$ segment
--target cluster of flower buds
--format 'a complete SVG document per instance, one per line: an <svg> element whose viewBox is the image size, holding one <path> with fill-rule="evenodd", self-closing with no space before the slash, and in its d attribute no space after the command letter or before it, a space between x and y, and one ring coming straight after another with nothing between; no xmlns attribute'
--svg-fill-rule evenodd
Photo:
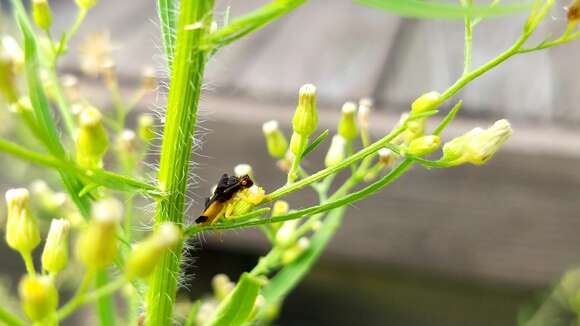
<svg viewBox="0 0 580 326"><path fill-rule="evenodd" d="M226 217L243 215L250 212L259 204L263 201L266 195L264 188L259 186L255 183L250 187L237 192L228 205L225 215ZM253 180L253 170L251 166L247 164L240 164L234 167L234 173L238 178L248 174Z"/></svg>
<svg viewBox="0 0 580 326"><path fill-rule="evenodd" d="M47 31L49 30L52 24L52 12L48 2L48 0L32 0L32 15L34 23L41 29Z"/></svg>
<svg viewBox="0 0 580 326"><path fill-rule="evenodd" d="M300 157L308 145L308 140L317 128L318 120L318 114L316 104L316 87L311 84L306 84L300 88L299 95L299 102L293 117L293 130L294 132L291 138L290 144L290 148L295 157Z"/></svg>
<svg viewBox="0 0 580 326"><path fill-rule="evenodd" d="M134 246L126 262L125 270L126 274L129 278L136 278L134 277L144 278L148 277L153 271L155 267L164 254L170 250L174 249L179 244L181 237L181 232L178 226L173 223L166 222L162 224L144 241Z"/></svg>
<svg viewBox="0 0 580 326"><path fill-rule="evenodd" d="M112 198L108 198L95 202L92 208L92 217L88 225L81 233L77 241L76 250L76 254L78 258L84 265L93 270L103 268L109 265L113 262L117 255L118 248L117 237L119 225L123 215L123 208L120 202Z"/></svg>
<svg viewBox="0 0 580 326"><path fill-rule="evenodd" d="M89 169L97 169L102 167L102 159L107 150L109 142L107 134L103 124L103 118L99 110L91 106L87 106L79 113L79 128L75 137L76 153L76 159L78 164L82 167Z"/></svg>
<svg viewBox="0 0 580 326"><path fill-rule="evenodd" d="M415 139L424 135L427 118L426 117L420 118L413 118L420 114L435 110L441 104L440 95L438 92L432 91L419 96L412 104L410 114L405 113L402 115L397 127L405 125L405 130L392 142L401 145L408 145Z"/></svg>
<svg viewBox="0 0 580 326"><path fill-rule="evenodd" d="M27 275L21 279L19 286L19 294L23 310L27 317L34 322L39 322L50 316L56 309L58 305L58 292L50 276Z"/></svg>
<svg viewBox="0 0 580 326"><path fill-rule="evenodd" d="M454 166L466 163L470 163L476 165L482 165L488 161L510 137L513 133L511 126L507 120L502 119L496 122L487 129L476 128L463 135L448 142L443 146L443 156L440 160L450 166Z"/></svg>

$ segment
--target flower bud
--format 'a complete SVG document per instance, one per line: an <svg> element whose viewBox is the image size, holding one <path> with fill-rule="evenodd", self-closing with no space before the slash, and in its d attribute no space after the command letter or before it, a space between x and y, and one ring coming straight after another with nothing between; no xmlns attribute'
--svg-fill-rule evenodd
<svg viewBox="0 0 580 326"><path fill-rule="evenodd" d="M294 132L301 135L307 139L317 128L318 117L316 105L316 87L311 84L306 84L300 88L299 95L299 102L293 118L293 126Z"/></svg>
<svg viewBox="0 0 580 326"><path fill-rule="evenodd" d="M52 219L50 228L41 258L43 270L56 274L65 268L68 262L68 238L70 226L70 222L64 219Z"/></svg>
<svg viewBox="0 0 580 326"><path fill-rule="evenodd" d="M452 166L458 165L464 163L470 163L476 165L481 165L487 162L512 135L513 131L508 121L503 119L496 122L489 128L485 130L478 128L474 129L462 136L456 138L444 145L443 150L443 156L441 160Z"/></svg>
<svg viewBox="0 0 580 326"><path fill-rule="evenodd" d="M229 278L226 274L218 274L213 277L211 282L215 298L221 301L227 297L230 292L234 289L235 285Z"/></svg>
<svg viewBox="0 0 580 326"><path fill-rule="evenodd" d="M346 102L342 108L342 115L339 123L338 130L339 135L343 137L345 140L350 141L354 140L357 137L358 133L355 119L356 109L356 105L351 102Z"/></svg>
<svg viewBox="0 0 580 326"><path fill-rule="evenodd" d="M156 137L155 132L154 119L152 115L146 114L141 114L138 119L138 131L139 137L143 142L148 143L152 141Z"/></svg>
<svg viewBox="0 0 580 326"><path fill-rule="evenodd" d="M282 258L282 263L285 265L289 264L293 262L309 247L310 243L309 239L304 237L302 237L291 247L289 248L283 253Z"/></svg>
<svg viewBox="0 0 580 326"><path fill-rule="evenodd" d="M248 164L239 164L234 167L234 172L235 176L240 177L247 175L251 177L250 178L254 179L253 171L252 167Z"/></svg>
<svg viewBox="0 0 580 326"><path fill-rule="evenodd" d="M289 203L283 200L278 200L273 204L272 213L271 212L272 216L273 217L279 216L287 214L289 210Z"/></svg>
<svg viewBox="0 0 580 326"><path fill-rule="evenodd" d="M78 7L82 10L88 10L95 6L98 2L98 0L75 0L76 3Z"/></svg>
<svg viewBox="0 0 580 326"><path fill-rule="evenodd" d="M284 222L276 234L276 243L282 247L288 247L295 243L295 235L294 233L298 224L298 220L289 220Z"/></svg>
<svg viewBox="0 0 580 326"><path fill-rule="evenodd" d="M301 157L303 152L305 151L308 145L308 137L302 135L295 132L294 132L291 138L290 143L290 148L294 158L299 157Z"/></svg>
<svg viewBox="0 0 580 326"><path fill-rule="evenodd" d="M370 101L371 100L366 99L365 101L364 99L360 101L360 102L357 115L358 125L359 123L360 128L367 129L369 125L369 117L372 110L372 105Z"/></svg>
<svg viewBox="0 0 580 326"><path fill-rule="evenodd" d="M385 167L389 167L392 165L396 158L394 153L390 149L386 148L381 148L378 152L379 163Z"/></svg>
<svg viewBox="0 0 580 326"><path fill-rule="evenodd" d="M76 245L76 254L79 260L86 266L90 268L104 268L113 262L117 255L118 246L117 243L117 235L119 224L122 218L123 212L123 208L120 202L113 198L109 198L93 203L92 218L87 227L80 235Z"/></svg>
<svg viewBox="0 0 580 326"><path fill-rule="evenodd" d="M153 271L164 253L176 247L181 239L181 232L178 226L173 223L166 222L160 225L158 229L144 241L134 246L126 263L126 273L129 278L133 278L137 277L144 278L148 277Z"/></svg>
<svg viewBox="0 0 580 326"><path fill-rule="evenodd" d="M254 184L252 187L243 190L237 194L233 199L230 210L226 215L227 217L232 216L237 216L245 214L251 211L259 204L264 200L265 196L265 190L261 187Z"/></svg>
<svg viewBox="0 0 580 326"><path fill-rule="evenodd" d="M36 276L26 275L21 280L19 284L19 294L23 310L29 319L34 322L38 322L46 318L50 315L55 312L58 304L58 293L54 285L48 276Z"/></svg>
<svg viewBox="0 0 580 326"><path fill-rule="evenodd" d="M148 66L143 69L142 76L143 77L142 82L142 86L144 90L151 91L155 90L157 85L156 78L156 76L154 68L150 66Z"/></svg>
<svg viewBox="0 0 580 326"><path fill-rule="evenodd" d="M567 17L569 24L577 24L580 20L580 0L574 0L567 9Z"/></svg>
<svg viewBox="0 0 580 326"><path fill-rule="evenodd" d="M410 143L408 149L407 147L406 153L415 156L422 156L430 154L434 151L439 147L441 142L439 137L435 135L429 135L427 136L423 136L415 139Z"/></svg>
<svg viewBox="0 0 580 326"><path fill-rule="evenodd" d="M412 103L411 108L411 114L417 114L430 111L436 109L440 102L440 95L437 91L433 91L424 94L419 97Z"/></svg>
<svg viewBox="0 0 580 326"><path fill-rule="evenodd" d="M34 22L39 28L46 31L49 30L52 24L52 12L47 0L32 0L32 14Z"/></svg>
<svg viewBox="0 0 580 326"><path fill-rule="evenodd" d="M6 237L6 241L11 248L23 254L29 254L33 249L37 247L40 242L40 235L36 219L31 215L29 208L29 193L27 189L21 188L16 189L11 189L7 191L5 196L8 210L7 216Z"/></svg>
<svg viewBox="0 0 580 326"><path fill-rule="evenodd" d="M288 148L288 142L286 138L278 126L278 121L272 120L263 124L262 130L266 140L267 146L269 153L272 157L283 159L285 155Z"/></svg>
<svg viewBox="0 0 580 326"><path fill-rule="evenodd" d="M120 134L116 141L116 147L117 155L119 159L122 166L127 170L131 169L135 164L136 155L138 146L137 141L137 137L134 131L128 129L124 129Z"/></svg>
<svg viewBox="0 0 580 326"><path fill-rule="evenodd" d="M328 167L338 164L343 161L345 157L346 141L341 135L335 135L332 139L329 149L325 157L325 166Z"/></svg>
<svg viewBox="0 0 580 326"><path fill-rule="evenodd" d="M83 167L89 169L102 168L102 159L108 147L108 137L102 122L102 115L96 108L89 106L82 111L79 116L79 128L76 135L76 156L78 164Z"/></svg>

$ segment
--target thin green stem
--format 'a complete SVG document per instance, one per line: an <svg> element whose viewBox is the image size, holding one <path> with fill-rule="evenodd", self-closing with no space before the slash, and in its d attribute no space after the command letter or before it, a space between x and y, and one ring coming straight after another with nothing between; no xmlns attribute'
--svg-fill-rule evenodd
<svg viewBox="0 0 580 326"><path fill-rule="evenodd" d="M4 308L4 307L0 306L0 321L4 323L8 326L24 326L27 324L23 321L17 316L13 314Z"/></svg>
<svg viewBox="0 0 580 326"><path fill-rule="evenodd" d="M467 75L471 69L472 57L472 31L473 27L472 20L472 16L466 15L464 20L465 22L465 34L464 57L464 65L463 76ZM473 0L460 0L463 7L468 8L473 5Z"/></svg>
<svg viewBox="0 0 580 326"><path fill-rule="evenodd" d="M94 271L90 270L87 270L84 275L80 285L75 294L67 303L58 310L54 318L57 322L67 317L75 311L82 303L83 297L89 289L90 285L94 278Z"/></svg>
<svg viewBox="0 0 580 326"><path fill-rule="evenodd" d="M29 252L27 252L25 253L22 252L20 253L24 261L26 268L27 272L30 276L35 277L36 273L35 267L34 264L31 253Z"/></svg>
<svg viewBox="0 0 580 326"><path fill-rule="evenodd" d="M50 83L54 88L54 95L57 103L57 107L61 116L63 119L66 130L69 137L72 141L74 139L74 135L75 125L71 110L70 109L70 104L66 98L60 81L57 74L56 67L56 63L53 63L48 66L47 73L48 79Z"/></svg>
<svg viewBox="0 0 580 326"><path fill-rule="evenodd" d="M188 170L193 138L196 128L198 106L204 71L208 53L199 51L201 41L209 29L212 21L213 0L201 0L197 1L181 1L180 6L175 51L175 58L172 65L170 87L168 99L166 121L160 159L160 169L158 177L160 187L168 195L157 200L156 226L168 221L181 225L184 219L185 195L188 184ZM164 254L151 277L147 297L147 305L146 318L148 326L162 326L171 324L181 257L181 245L172 252ZM201 28L193 29L187 27L197 23L201 24Z"/></svg>

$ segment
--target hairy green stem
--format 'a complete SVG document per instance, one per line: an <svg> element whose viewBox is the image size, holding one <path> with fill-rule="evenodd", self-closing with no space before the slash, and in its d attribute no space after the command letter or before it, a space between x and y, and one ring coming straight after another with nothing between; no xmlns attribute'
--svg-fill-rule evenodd
<svg viewBox="0 0 580 326"><path fill-rule="evenodd" d="M178 23L175 53L172 69L165 127L160 160L160 169L158 177L160 187L167 195L157 201L157 208L155 220L156 228L159 224L170 221L181 225L184 219L185 194L188 183L188 170L193 138L196 128L198 105L207 53L199 51L200 42L209 29L211 23L214 0L209 0L181 1ZM181 251L181 245L172 252L164 254L151 277L147 297L146 324L152 326L171 325L180 267ZM199 23L200 28L190 29L195 23Z"/></svg>

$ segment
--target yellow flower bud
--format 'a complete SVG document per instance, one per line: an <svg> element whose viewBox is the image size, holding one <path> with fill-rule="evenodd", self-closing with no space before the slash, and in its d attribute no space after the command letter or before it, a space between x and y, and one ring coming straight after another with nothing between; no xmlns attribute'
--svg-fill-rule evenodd
<svg viewBox="0 0 580 326"><path fill-rule="evenodd" d="M58 304L58 293L49 276L36 276L26 275L21 280L19 284L19 294L21 301L22 307L27 317L34 322L38 322L46 318L50 315L55 312Z"/></svg>
<svg viewBox="0 0 580 326"><path fill-rule="evenodd" d="M239 164L234 167L234 175L238 177L241 177L246 175L250 176L251 179L254 179L253 170L251 165L247 164Z"/></svg>
<svg viewBox="0 0 580 326"><path fill-rule="evenodd" d="M102 168L102 158L106 152L108 147L108 137L102 121L102 114L95 108L90 106L83 109L79 116L79 128L76 135L76 158L79 165L88 169Z"/></svg>
<svg viewBox="0 0 580 326"><path fill-rule="evenodd" d="M289 210L289 203L283 200L278 200L273 204L272 213L272 217L279 216L287 214Z"/></svg>
<svg viewBox="0 0 580 326"><path fill-rule="evenodd" d="M95 6L98 2L98 0L75 0L76 3L78 7L82 10L88 10Z"/></svg>
<svg viewBox="0 0 580 326"><path fill-rule="evenodd" d="M229 210L226 215L226 217L233 216L237 216L245 214L251 212L256 206L262 202L265 197L265 190L261 187L254 184L252 187L243 190L237 193L233 199Z"/></svg>
<svg viewBox="0 0 580 326"><path fill-rule="evenodd" d="M213 277L211 282L213 290L214 297L220 301L226 298L230 292L234 289L235 285L226 274L218 274Z"/></svg>
<svg viewBox="0 0 580 326"><path fill-rule="evenodd" d="M276 234L276 243L282 247L288 247L292 245L296 241L295 236L295 231L298 224L298 220L289 220L284 222Z"/></svg>
<svg viewBox="0 0 580 326"><path fill-rule="evenodd" d="M435 135L427 135L429 136L424 136L414 139L409 145L406 151L408 154L416 156L422 156L427 155L439 148L441 142L439 137Z"/></svg>
<svg viewBox="0 0 580 326"><path fill-rule="evenodd" d="M332 139L329 149L325 157L325 166L328 167L338 164L344 160L345 156L346 144L346 140L340 135L335 135Z"/></svg>
<svg viewBox="0 0 580 326"><path fill-rule="evenodd" d="M350 141L354 140L357 136L358 132L355 119L356 109L356 105L351 102L346 102L342 108L342 115L339 123L338 130L339 135L343 137L345 140Z"/></svg>
<svg viewBox="0 0 580 326"><path fill-rule="evenodd" d="M50 228L41 258L43 270L53 273L57 273L64 269L68 262L68 238L70 226L70 222L63 219L52 219Z"/></svg>
<svg viewBox="0 0 580 326"><path fill-rule="evenodd" d="M141 114L138 119L138 133L140 138L143 142L148 143L152 141L156 137L155 132L154 119L152 115L146 114Z"/></svg>
<svg viewBox="0 0 580 326"><path fill-rule="evenodd" d="M389 167L394 163L395 159L396 158L394 153L390 149L386 148L382 148L378 151L379 163L385 167Z"/></svg>
<svg viewBox="0 0 580 326"><path fill-rule="evenodd" d="M293 126L294 132L299 134L307 138L315 131L317 127L318 117L316 103L316 87L311 84L306 84L300 88L299 95L299 102L293 118Z"/></svg>
<svg viewBox="0 0 580 326"><path fill-rule="evenodd" d="M441 160L452 166L466 163L470 163L476 165L482 165L488 161L510 137L513 133L511 126L507 120L499 120L493 124L490 128L484 130L480 128L476 128L465 134L452 140L444 145L443 150L443 156Z"/></svg>
<svg viewBox="0 0 580 326"><path fill-rule="evenodd" d="M294 132L291 138L290 143L290 147L291 151L295 158L296 157L301 157L303 152L305 151L308 145L308 137Z"/></svg>
<svg viewBox="0 0 580 326"><path fill-rule="evenodd" d="M279 158L284 158L285 155L288 148L288 142L282 131L279 129L278 122L274 120L272 120L263 124L262 129L266 140L267 146L269 153L272 157Z"/></svg>
<svg viewBox="0 0 580 326"><path fill-rule="evenodd" d="M176 247L180 241L181 233L179 227L173 223L162 223L157 230L144 241L134 246L126 263L126 274L129 278L133 278L137 277L144 278L148 277L153 271L164 253Z"/></svg>
<svg viewBox="0 0 580 326"><path fill-rule="evenodd" d="M112 198L108 198L94 203L92 210L92 218L85 230L81 232L76 245L76 255L81 262L86 266L90 268L104 268L113 262L117 255L118 246L117 241L117 235L119 224L123 215L123 208L120 202Z"/></svg>
<svg viewBox="0 0 580 326"><path fill-rule="evenodd" d="M32 14L34 22L40 29L45 30L49 30L52 24L52 12L47 0L32 0Z"/></svg>
<svg viewBox="0 0 580 326"><path fill-rule="evenodd" d="M309 247L310 243L309 239L302 237L291 247L286 250L285 251L282 256L282 263L285 265L289 264L293 262Z"/></svg>
<svg viewBox="0 0 580 326"><path fill-rule="evenodd" d="M433 110L437 108L440 103L440 93L433 91L422 95L418 98L412 103L411 110L412 114L417 114Z"/></svg>
<svg viewBox="0 0 580 326"><path fill-rule="evenodd" d="M6 199L8 213L7 215L6 240L9 246L15 250L23 254L27 254L31 253L33 249L37 247L40 242L40 235L36 219L31 215L29 208L29 193L27 189L21 188L8 190L5 195Z"/></svg>
<svg viewBox="0 0 580 326"><path fill-rule="evenodd" d="M369 117L372 110L372 103L373 102L368 99L362 99L359 103L359 107L357 112L357 118L359 126L363 129L367 129L369 125Z"/></svg>

